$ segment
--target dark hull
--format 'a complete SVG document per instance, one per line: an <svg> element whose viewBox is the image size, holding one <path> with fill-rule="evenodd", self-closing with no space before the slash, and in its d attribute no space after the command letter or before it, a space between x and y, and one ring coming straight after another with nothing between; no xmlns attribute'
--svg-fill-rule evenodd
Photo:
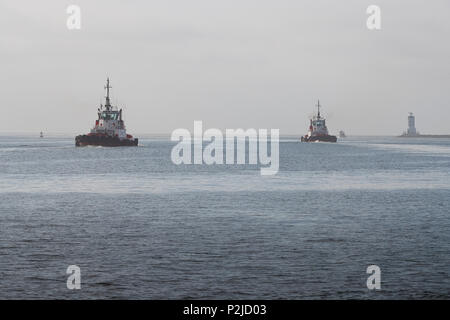
<svg viewBox="0 0 450 320"><path fill-rule="evenodd" d="M309 137L305 136L306 137L301 137L301 141L304 142L317 142L315 141L324 142L337 142L337 137L335 136L328 135L324 136L313 136Z"/></svg>
<svg viewBox="0 0 450 320"><path fill-rule="evenodd" d="M75 138L75 144L77 147L93 145L94 146L116 147L123 146L138 146L138 139L125 139L121 140L117 137L97 136L91 135L93 136L85 135L80 135Z"/></svg>

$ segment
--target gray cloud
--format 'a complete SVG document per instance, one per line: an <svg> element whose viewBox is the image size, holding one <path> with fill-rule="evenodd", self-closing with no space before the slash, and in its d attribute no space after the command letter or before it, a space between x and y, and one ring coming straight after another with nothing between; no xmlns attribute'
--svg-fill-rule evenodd
<svg viewBox="0 0 450 320"><path fill-rule="evenodd" d="M407 112L412 110L417 116L417 128L424 133L449 133L450 69L449 65L450 5L448 1L369 1L353 0L342 2L329 0L309 1L204 0L176 1L66 1L50 0L38 2L3 0L0 6L0 106L3 115L1 131L35 131L79 133L89 130L96 115L96 109L102 98L104 81L108 74L112 79L113 101L125 106L125 118L130 132L167 133L178 127L191 128L194 120L203 120L206 127L231 128L243 127L280 128L282 133L304 134L317 97L321 99L332 132L342 129L351 134L398 134L405 129ZM382 31L370 31L365 27L366 9L369 4L378 4L382 11ZM69 32L66 27L66 7L71 4L80 5L82 12L82 30Z"/></svg>

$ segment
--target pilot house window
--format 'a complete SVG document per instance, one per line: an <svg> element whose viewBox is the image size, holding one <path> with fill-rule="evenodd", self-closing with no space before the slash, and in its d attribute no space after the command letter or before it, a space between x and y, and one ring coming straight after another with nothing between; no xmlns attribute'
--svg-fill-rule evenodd
<svg viewBox="0 0 450 320"><path fill-rule="evenodd" d="M101 119L108 120L117 120L118 118L118 113L111 113L103 112L101 116Z"/></svg>

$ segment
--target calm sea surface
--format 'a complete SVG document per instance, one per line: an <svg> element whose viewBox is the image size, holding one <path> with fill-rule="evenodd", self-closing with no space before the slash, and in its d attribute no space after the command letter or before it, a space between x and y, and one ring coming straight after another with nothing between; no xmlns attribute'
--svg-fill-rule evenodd
<svg viewBox="0 0 450 320"><path fill-rule="evenodd" d="M234 299L318 299L450 298L450 139L346 138L335 144L320 143L302 144L291 138L283 138L280 144L280 172L274 176L261 176L258 167L239 165L174 165L169 158L173 143L163 138L141 139L138 148L107 148L97 147L75 148L73 137L35 137L1 136L0 141L0 298L41 298ZM381 269L382 287L380 291L369 291L366 286L366 267L376 263ZM66 270L70 264L81 267L82 290L68 290Z"/></svg>

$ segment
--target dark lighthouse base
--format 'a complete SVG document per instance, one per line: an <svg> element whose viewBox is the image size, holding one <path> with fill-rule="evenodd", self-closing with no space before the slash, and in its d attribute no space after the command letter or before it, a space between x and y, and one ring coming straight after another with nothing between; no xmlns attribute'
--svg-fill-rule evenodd
<svg viewBox="0 0 450 320"><path fill-rule="evenodd" d="M117 137L100 136L90 135L80 135L75 138L75 146L79 147L92 145L93 146L117 147L122 146L138 146L138 138L132 139L124 139L122 140Z"/></svg>

